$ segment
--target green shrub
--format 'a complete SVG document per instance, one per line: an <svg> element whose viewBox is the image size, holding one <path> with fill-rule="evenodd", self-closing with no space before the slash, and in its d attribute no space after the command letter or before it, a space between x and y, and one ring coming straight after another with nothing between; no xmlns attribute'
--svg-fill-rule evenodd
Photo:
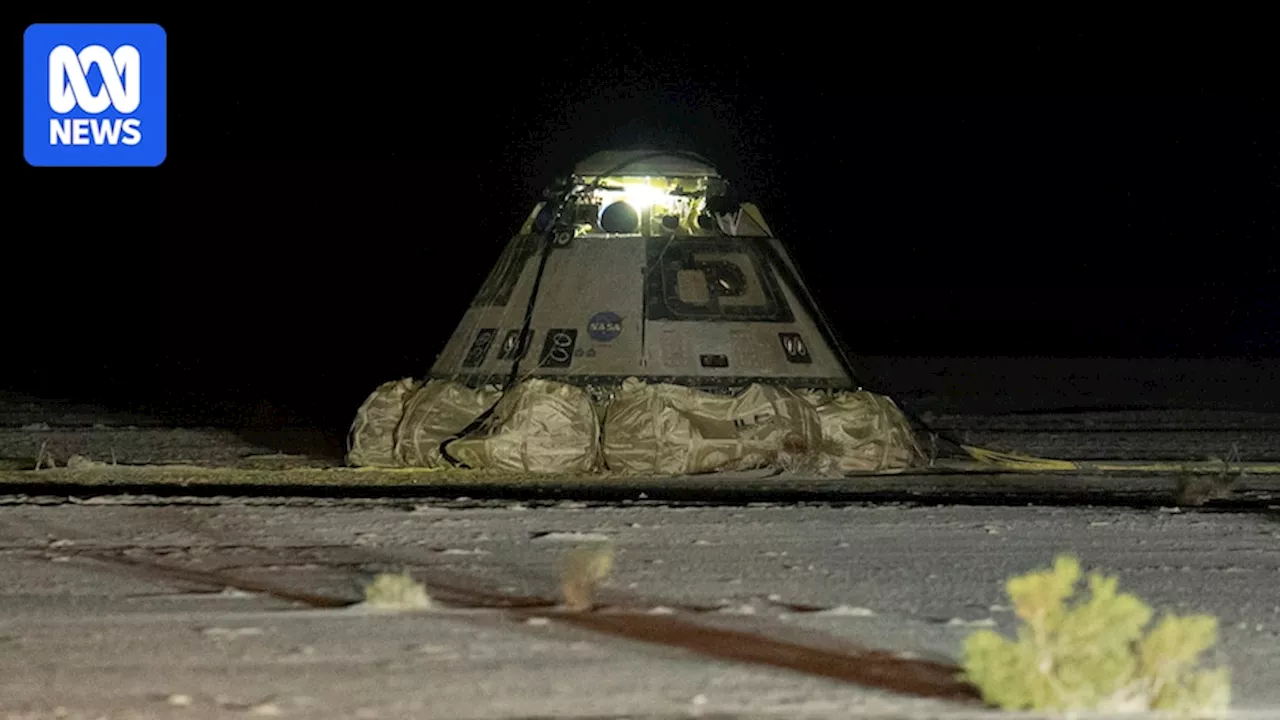
<svg viewBox="0 0 1280 720"><path fill-rule="evenodd" d="M391 610L410 610L427 609L431 607L431 600L424 586L413 579L406 570L401 574L379 573L372 582L365 586L365 600L362 605L369 608Z"/></svg>
<svg viewBox="0 0 1280 720"><path fill-rule="evenodd" d="M1053 569L1010 579L1006 589L1021 624L1012 640L989 630L976 631L964 643L963 677L978 688L987 702L1007 710L1123 712L1167 711L1181 716L1220 717L1226 713L1230 695L1228 668L1197 670L1198 656L1216 642L1217 619L1206 616L1166 616L1144 636L1143 632L1153 615L1150 608L1133 595L1117 592L1117 579L1091 574L1088 580L1090 597L1067 604L1081 576L1079 563L1071 556L1059 556Z"/></svg>

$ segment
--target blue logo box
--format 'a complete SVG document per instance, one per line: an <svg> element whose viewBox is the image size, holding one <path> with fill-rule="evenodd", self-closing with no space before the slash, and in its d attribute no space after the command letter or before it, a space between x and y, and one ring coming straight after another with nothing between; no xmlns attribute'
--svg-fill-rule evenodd
<svg viewBox="0 0 1280 720"><path fill-rule="evenodd" d="M120 167L161 165L167 157L167 36L159 24L32 24L24 34L23 66L24 82L24 156L32 166Z"/></svg>

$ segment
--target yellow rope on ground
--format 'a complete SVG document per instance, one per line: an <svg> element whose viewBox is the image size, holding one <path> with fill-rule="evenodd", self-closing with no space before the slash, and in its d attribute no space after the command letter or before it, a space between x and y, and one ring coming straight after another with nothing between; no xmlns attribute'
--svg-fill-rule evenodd
<svg viewBox="0 0 1280 720"><path fill-rule="evenodd" d="M1054 459L1039 458L998 451L966 445L961 445L962 449L969 455L980 462L997 465L1011 470L1030 471L1049 471L1060 470L1064 471L1079 470L1079 465L1070 461Z"/></svg>
<svg viewBox="0 0 1280 720"><path fill-rule="evenodd" d="M1081 469L1092 472L1157 473L1237 474L1256 475L1269 475L1280 474L1280 463L1233 463L1227 468L1221 462L1205 461L1183 461L1167 460L1165 461L1133 461L1129 462L1103 461L1093 461L1081 464Z"/></svg>

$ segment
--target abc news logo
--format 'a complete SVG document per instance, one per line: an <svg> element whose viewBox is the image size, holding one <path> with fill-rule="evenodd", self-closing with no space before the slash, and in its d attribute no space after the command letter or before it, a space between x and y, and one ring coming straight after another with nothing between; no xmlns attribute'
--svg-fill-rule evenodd
<svg viewBox="0 0 1280 720"><path fill-rule="evenodd" d="M100 114L110 107L120 114L130 114L138 109L141 99L141 58L137 47L123 44L112 53L100 45L89 45L78 53L69 45L58 45L49 54L49 106L53 112L64 115L78 108L85 113ZM50 145L117 145L136 145L142 140L141 121L137 118L51 118L50 123ZM88 80L89 70L96 66L101 74L102 86L96 94L91 91Z"/></svg>
<svg viewBox="0 0 1280 720"><path fill-rule="evenodd" d="M23 110L24 156L29 164L37 167L136 166L159 166L166 160L168 131L167 112L167 32L155 23L35 23L25 29L23 44Z"/></svg>

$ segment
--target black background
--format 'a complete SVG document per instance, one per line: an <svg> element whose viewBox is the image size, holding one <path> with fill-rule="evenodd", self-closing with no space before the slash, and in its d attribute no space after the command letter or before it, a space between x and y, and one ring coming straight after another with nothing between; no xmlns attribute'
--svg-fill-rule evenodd
<svg viewBox="0 0 1280 720"><path fill-rule="evenodd" d="M1276 292L1276 201L1280 191L1280 124L1265 38L1241 31L1035 28L977 33L814 18L717 18L646 23L578 9L507 19L453 16L431 8L358 19L314 6L305 18L195 9L152 16L30 15L14 29L10 97L21 100L21 30L34 21L161 21L169 32L169 158L160 169L32 169L22 160L20 106L11 110L11 196L4 256L4 379L12 389L127 404L143 402L248 405L268 399L338 428L378 382L425 372L498 254L553 175L594 150L643 143L697 150L727 173L788 243L818 298L854 353L882 355L1280 356Z"/></svg>

